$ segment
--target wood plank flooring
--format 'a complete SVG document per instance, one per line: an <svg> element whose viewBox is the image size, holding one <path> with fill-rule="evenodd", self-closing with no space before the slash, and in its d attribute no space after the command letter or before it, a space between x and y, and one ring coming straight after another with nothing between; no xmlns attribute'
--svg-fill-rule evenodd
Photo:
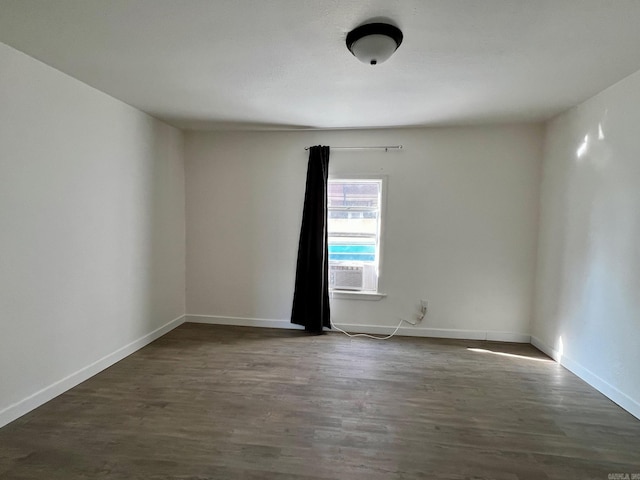
<svg viewBox="0 0 640 480"><path fill-rule="evenodd" d="M337 333L311 337L299 331L185 324L150 345L15 422L0 430L0 479L22 480L127 479L317 479L498 479L502 480L585 479L607 480L610 473L640 474L640 421L529 345L398 337L388 341L349 338Z"/></svg>

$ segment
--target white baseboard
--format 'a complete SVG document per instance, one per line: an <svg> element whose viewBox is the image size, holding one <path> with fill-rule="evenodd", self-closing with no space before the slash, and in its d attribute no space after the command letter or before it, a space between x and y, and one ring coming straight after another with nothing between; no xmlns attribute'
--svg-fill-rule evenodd
<svg viewBox="0 0 640 480"><path fill-rule="evenodd" d="M640 419L640 403L607 382L577 362L562 354L536 337L532 336L531 341L532 345L550 357L587 383L638 419Z"/></svg>
<svg viewBox="0 0 640 480"><path fill-rule="evenodd" d="M525 334L506 332L484 331L449 329L425 328L402 327L398 329L397 335L402 336L432 337L439 338L485 340L524 343L530 343L530 336ZM187 314L185 321L195 323L272 328L297 329L303 328L292 323L288 320L235 317ZM387 335L393 332L397 325L386 326L353 324L335 323L336 326L351 333L364 333L380 335Z"/></svg>
<svg viewBox="0 0 640 480"><path fill-rule="evenodd" d="M523 343L527 343L527 344L531 342L531 336L527 334L513 332L491 331L487 331L486 340L491 341L504 342Z"/></svg>
<svg viewBox="0 0 640 480"><path fill-rule="evenodd" d="M94 362L42 389L0 411L0 427L4 426L86 380L152 342L183 323L186 316L182 315L155 330L124 346Z"/></svg>
<svg viewBox="0 0 640 480"><path fill-rule="evenodd" d="M241 326L268 328L291 329L304 329L304 327L294 324L287 320L264 319L258 318L233 317L209 315L186 314L185 318L185 322L196 323L220 325Z"/></svg>

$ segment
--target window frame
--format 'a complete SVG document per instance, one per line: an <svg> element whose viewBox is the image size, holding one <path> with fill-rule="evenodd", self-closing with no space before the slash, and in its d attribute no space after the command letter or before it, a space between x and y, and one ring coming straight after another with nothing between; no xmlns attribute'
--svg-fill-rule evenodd
<svg viewBox="0 0 640 480"><path fill-rule="evenodd" d="M386 218L387 192L388 175L355 174L341 173L334 175L329 175L328 182L347 181L352 181L356 182L361 180L380 181L380 198L379 215L377 239L377 257L378 261L377 290L373 291L330 290L330 298L335 299L362 300L380 300L387 296L382 290L383 282L384 237ZM328 215L328 206L327 208L327 217Z"/></svg>

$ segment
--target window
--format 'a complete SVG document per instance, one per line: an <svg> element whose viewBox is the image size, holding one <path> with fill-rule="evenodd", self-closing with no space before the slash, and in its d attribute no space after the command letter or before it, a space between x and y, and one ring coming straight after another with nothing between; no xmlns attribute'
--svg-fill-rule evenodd
<svg viewBox="0 0 640 480"><path fill-rule="evenodd" d="M359 179L333 179L328 181L328 237L330 285L331 290L377 293L380 259L380 241L383 182L381 178L372 179L361 178Z"/></svg>

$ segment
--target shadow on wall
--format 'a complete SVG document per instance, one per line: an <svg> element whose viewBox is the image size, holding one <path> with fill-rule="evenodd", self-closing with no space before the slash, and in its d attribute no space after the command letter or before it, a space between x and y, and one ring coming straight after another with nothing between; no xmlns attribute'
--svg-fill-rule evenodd
<svg viewBox="0 0 640 480"><path fill-rule="evenodd" d="M149 119L143 127L146 144L152 147L139 154L144 159L137 185L138 191L147 192L140 210L141 216L133 226L140 229L138 238L140 251L146 252L146 259L142 257L140 267L145 272L141 277L141 287L145 293L140 301L140 318L146 319L140 335L148 332L185 313L185 268L184 264L185 252L185 205L183 143L183 134L162 123ZM180 310L176 312L176 305L180 305Z"/></svg>

